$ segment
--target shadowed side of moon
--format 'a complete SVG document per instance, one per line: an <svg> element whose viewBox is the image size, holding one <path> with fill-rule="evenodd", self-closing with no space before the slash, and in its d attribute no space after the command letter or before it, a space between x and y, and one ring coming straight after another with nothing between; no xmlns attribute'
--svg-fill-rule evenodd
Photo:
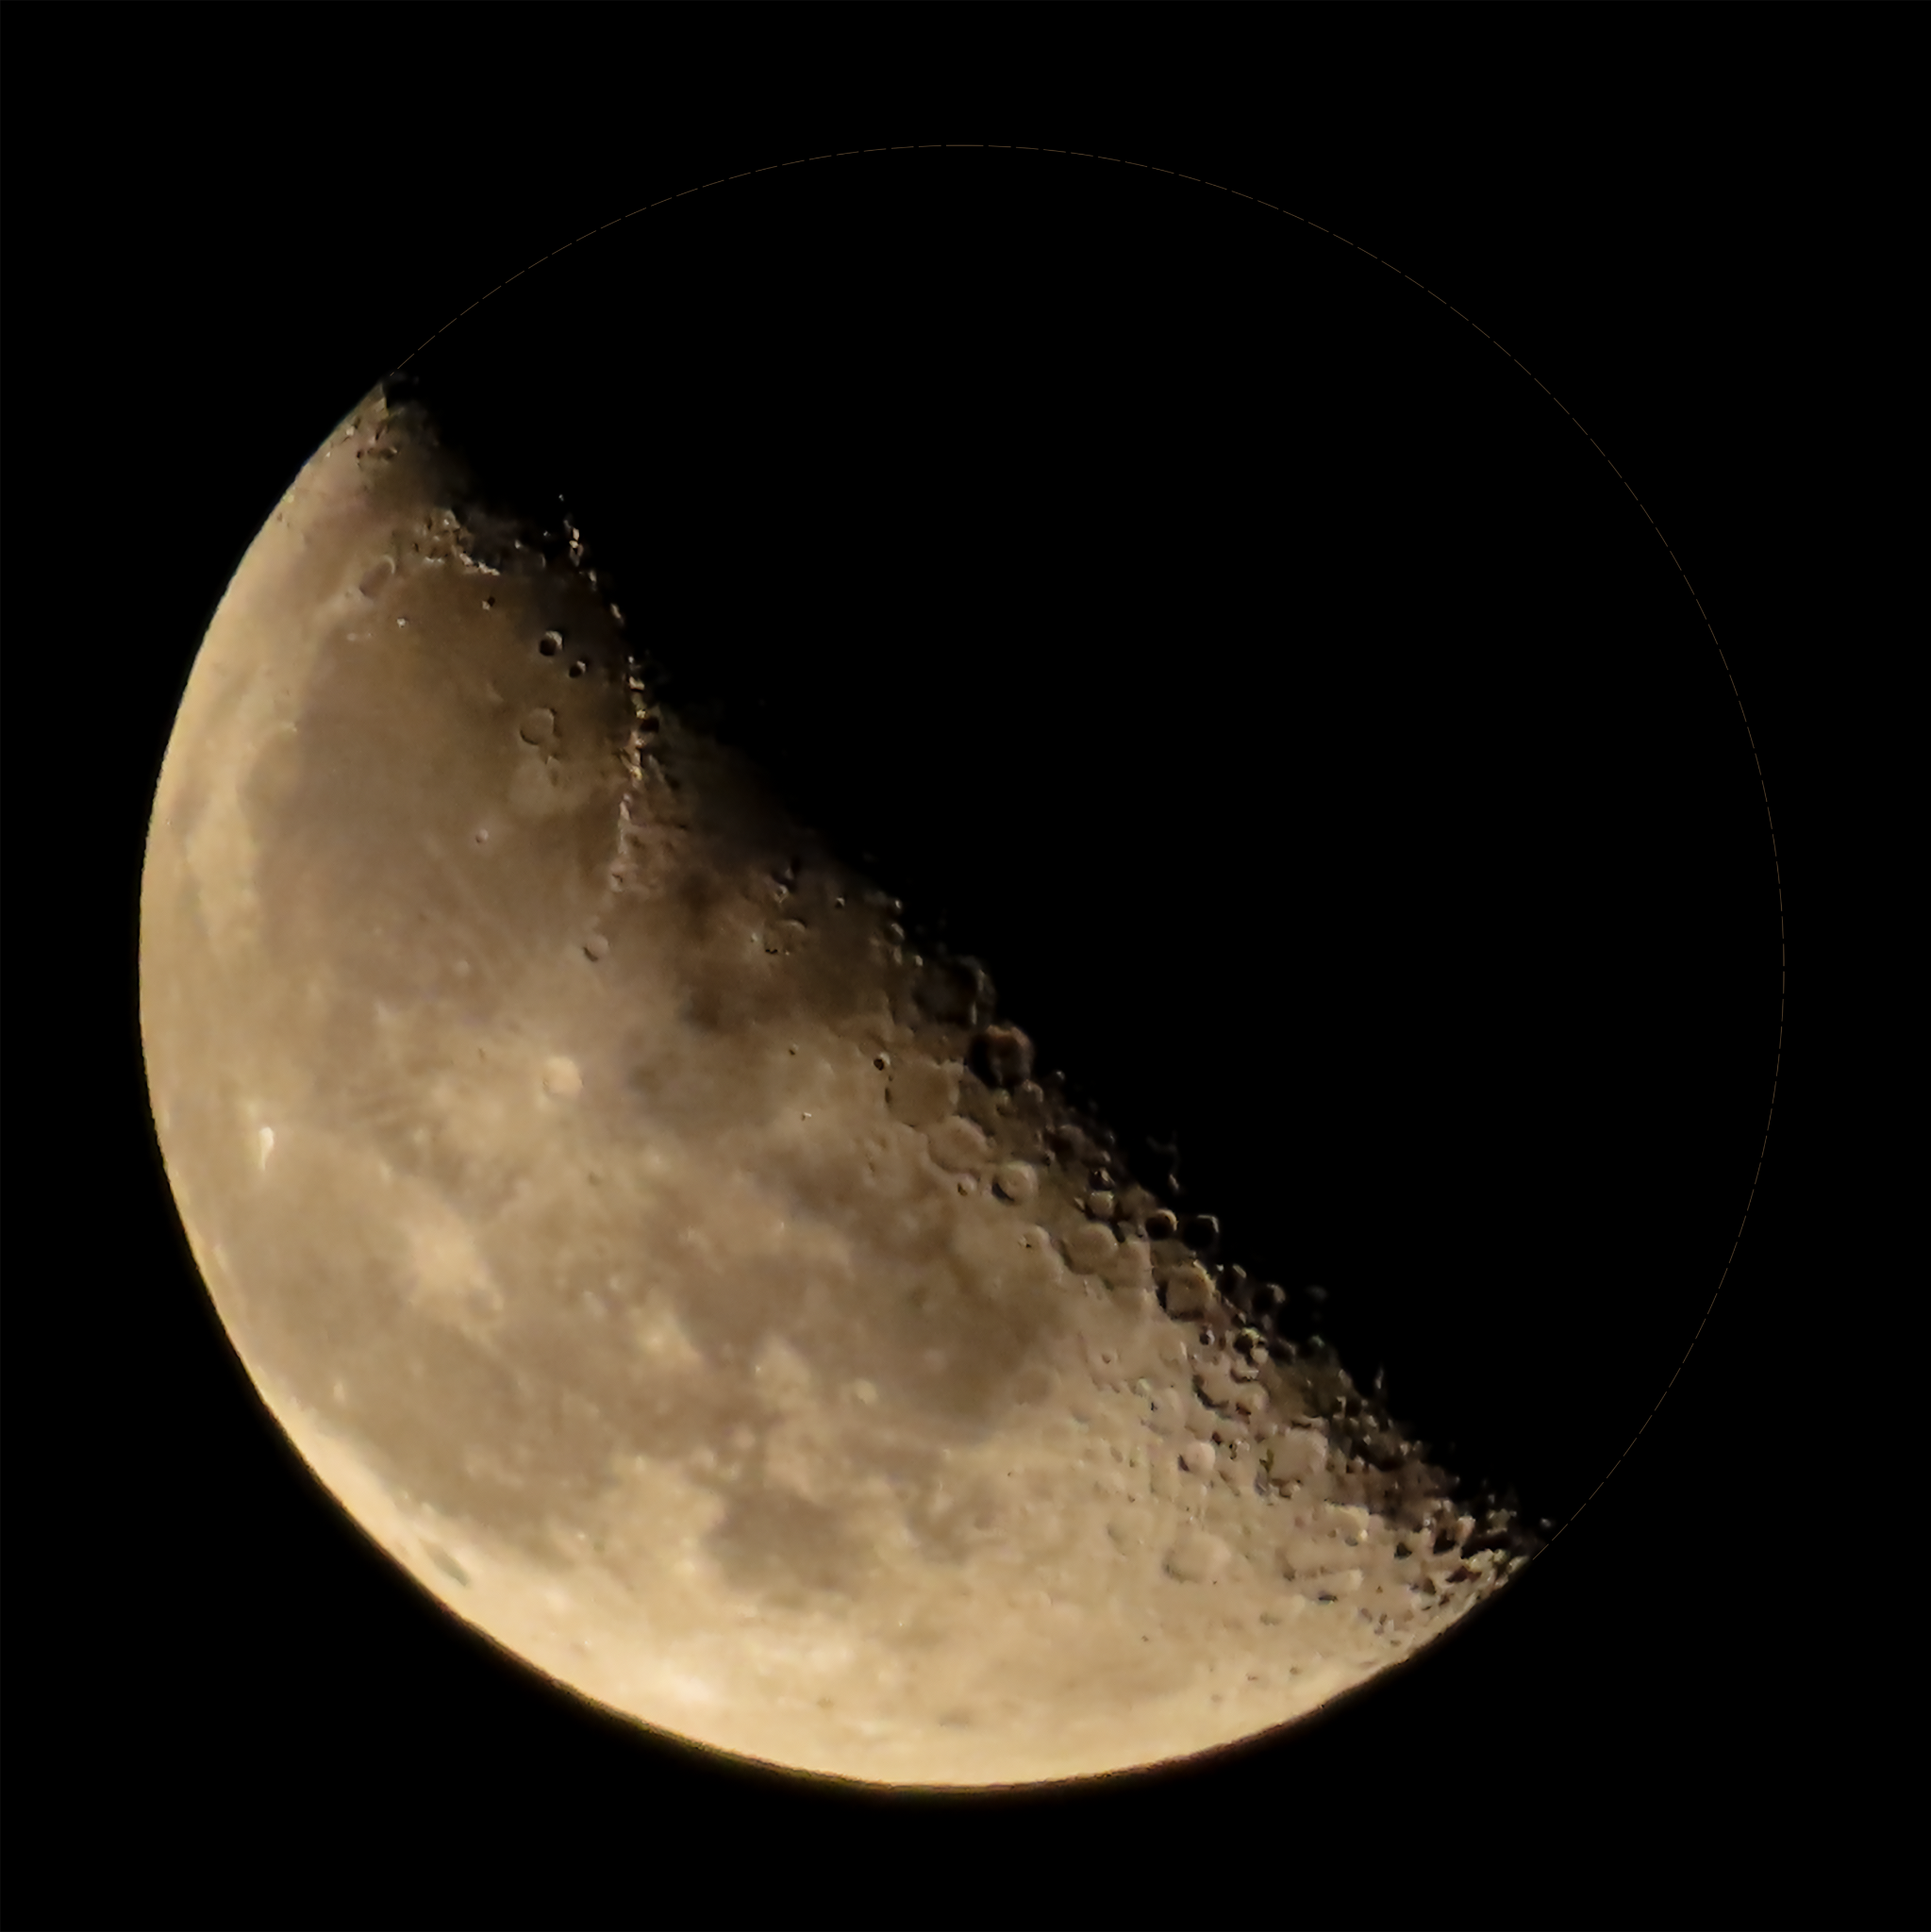
<svg viewBox="0 0 1931 1932"><path fill-rule="evenodd" d="M1229 1274L1192 1256L1093 1123L1032 1079L1023 1033L999 1026L983 970L909 952L892 903L777 808L748 767L659 704L581 558L482 507L420 408L375 392L304 469L240 568L198 657L161 774L142 889L141 1020L158 1131L184 1225L233 1343L283 1427L341 1502L428 1591L522 1658L603 1705L703 1743L789 1767L885 1783L999 1785L1098 1774L1190 1754L1291 1721L1405 1657L1494 1589L1516 1562L1331 1358L1298 1355Z"/></svg>

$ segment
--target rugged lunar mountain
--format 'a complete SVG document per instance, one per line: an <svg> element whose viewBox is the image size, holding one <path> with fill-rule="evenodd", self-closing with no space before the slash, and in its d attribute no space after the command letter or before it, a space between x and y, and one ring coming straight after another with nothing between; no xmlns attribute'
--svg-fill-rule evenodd
<svg viewBox="0 0 1931 1932"><path fill-rule="evenodd" d="M1107 1130L1033 1077L1030 1048L976 962L916 955L889 899L785 814L745 762L665 707L579 543L489 512L423 408L374 392L304 468L236 574L196 661L167 756L152 824L142 902L141 1016L158 1134L186 1229L233 1343L289 1437L346 1508L428 1591L520 1657L604 1706L699 1742L789 1767L882 1783L1002 1785L1095 1774L1190 1754L1290 1722L1404 1657L1493 1591L1523 1558L1507 1516L1462 1514L1449 1480L1332 1358L1275 1332L1280 1294L1200 1249L1129 1173Z"/></svg>

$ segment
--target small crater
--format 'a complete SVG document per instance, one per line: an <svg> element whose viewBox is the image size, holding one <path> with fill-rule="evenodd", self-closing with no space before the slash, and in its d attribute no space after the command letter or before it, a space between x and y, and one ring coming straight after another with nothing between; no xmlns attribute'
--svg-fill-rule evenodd
<svg viewBox="0 0 1931 1932"><path fill-rule="evenodd" d="M1193 1215L1189 1217L1182 1229L1182 1237L1187 1246L1199 1255L1211 1256L1218 1248L1221 1237L1219 1218L1209 1215Z"/></svg>
<svg viewBox="0 0 1931 1932"><path fill-rule="evenodd" d="M1001 1024L984 1027L974 1040L968 1061L976 1076L988 1087L1002 1090L1016 1087L1031 1077L1035 1052L1028 1037L1017 1027Z"/></svg>
<svg viewBox="0 0 1931 1932"><path fill-rule="evenodd" d="M472 1580L455 1557L440 1546L432 1543L424 1543L424 1552L434 1566L458 1585L468 1587Z"/></svg>
<svg viewBox="0 0 1931 1932"><path fill-rule="evenodd" d="M984 1160L989 1150L985 1134L971 1121L956 1117L930 1130L928 1141L932 1158L940 1167L956 1174L973 1173Z"/></svg>
<svg viewBox="0 0 1931 1932"><path fill-rule="evenodd" d="M1275 1488L1286 1489L1310 1479L1324 1466L1327 1445L1316 1430L1291 1430L1275 1438L1269 1458L1269 1475Z"/></svg>
<svg viewBox="0 0 1931 1932"><path fill-rule="evenodd" d="M1190 1261L1172 1271L1164 1281L1162 1294L1163 1304L1170 1314L1182 1318L1205 1312L1211 1305L1214 1295L1214 1284L1207 1270L1198 1261Z"/></svg>
<svg viewBox="0 0 1931 1932"><path fill-rule="evenodd" d="M921 1011L939 1023L973 1026L993 1004L993 987L984 970L973 959L928 960L922 969L913 993ZM892 928L895 938L903 940L902 931Z"/></svg>
<svg viewBox="0 0 1931 1932"><path fill-rule="evenodd" d="M1166 1557L1165 1568L1176 1580L1191 1583L1207 1583L1217 1579L1227 1567L1232 1554L1227 1544L1209 1533L1190 1528L1178 1539Z"/></svg>
<svg viewBox="0 0 1931 1932"><path fill-rule="evenodd" d="M999 1198L1009 1203L1024 1205L1035 1199L1038 1191L1037 1172L1028 1164L1021 1160L1002 1164L993 1177L993 1189Z"/></svg>

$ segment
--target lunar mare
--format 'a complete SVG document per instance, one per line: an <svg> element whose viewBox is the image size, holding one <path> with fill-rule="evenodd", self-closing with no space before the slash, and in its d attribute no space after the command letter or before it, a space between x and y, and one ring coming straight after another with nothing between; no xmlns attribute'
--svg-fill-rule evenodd
<svg viewBox="0 0 1931 1932"><path fill-rule="evenodd" d="M1293 1721L1408 1655L1500 1585L1513 1562L1334 1361L1273 1338L1264 1294L1188 1249L1096 1124L1032 1079L1024 1035L996 1022L983 973L909 951L892 903L780 810L747 765L659 704L582 551L486 512L419 408L376 391L302 470L234 575L192 670L161 772L142 882L141 1023L158 1135L186 1231L225 1328L273 1413L327 1489L427 1591L517 1657L602 1706L700 1743L788 1768L879 1783L983 1787L1090 1775L1186 1756Z"/></svg>

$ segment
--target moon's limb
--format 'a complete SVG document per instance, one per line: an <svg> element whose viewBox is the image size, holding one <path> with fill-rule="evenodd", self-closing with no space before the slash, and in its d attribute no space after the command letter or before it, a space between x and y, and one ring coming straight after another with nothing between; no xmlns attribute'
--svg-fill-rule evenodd
<svg viewBox="0 0 1931 1932"><path fill-rule="evenodd" d="M1188 1755L1292 1721L1397 1660L1461 1616L1507 1574L1416 1449L1386 1438L1366 1464L1333 1419L1357 1393L1337 1367L1270 1347L1107 1160L1105 1141L1025 1077L1024 1036L984 1033L984 989L907 955L887 901L781 815L741 764L655 704L590 573L481 512L420 412L376 391L305 467L236 573L194 666L161 773L143 879L141 1013L157 1129L186 1230L228 1333L273 1411L325 1486L428 1591L517 1656L602 1705L702 1743L788 1767L883 1783L1004 1785L1097 1774Z"/></svg>

